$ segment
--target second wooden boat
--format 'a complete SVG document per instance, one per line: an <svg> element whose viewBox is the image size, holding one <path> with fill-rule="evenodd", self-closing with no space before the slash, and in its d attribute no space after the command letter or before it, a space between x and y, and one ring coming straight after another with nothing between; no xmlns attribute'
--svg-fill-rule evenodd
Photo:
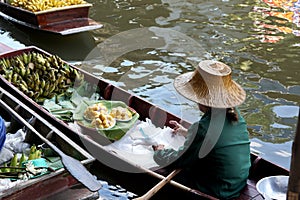
<svg viewBox="0 0 300 200"><path fill-rule="evenodd" d="M0 1L0 16L7 20L20 25L39 31L57 34L64 35L68 35L88 31L98 29L102 27L103 25L93 20L88 17L90 6L91 8L92 4L88 4L76 5L64 7L48 10L43 11L33 12L17 7L11 5L7 3Z"/></svg>

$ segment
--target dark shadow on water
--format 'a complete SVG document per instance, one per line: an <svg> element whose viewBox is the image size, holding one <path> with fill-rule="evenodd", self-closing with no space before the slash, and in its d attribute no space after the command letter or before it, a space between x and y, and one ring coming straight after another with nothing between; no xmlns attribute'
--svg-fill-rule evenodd
<svg viewBox="0 0 300 200"><path fill-rule="evenodd" d="M50 53L55 54L59 56L63 59L69 61L69 60L74 61L82 61L96 45L96 44L91 32L87 31L87 32L78 33L69 35L62 35L40 31L21 26L22 25L16 25L9 22L2 18L0 18L0 28L6 32L9 32L11 37L15 40L19 41L26 46L35 46L40 48Z"/></svg>

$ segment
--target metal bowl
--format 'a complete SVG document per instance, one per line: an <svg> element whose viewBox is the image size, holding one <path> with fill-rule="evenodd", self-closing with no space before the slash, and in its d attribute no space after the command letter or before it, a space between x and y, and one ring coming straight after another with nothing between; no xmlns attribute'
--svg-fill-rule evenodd
<svg viewBox="0 0 300 200"><path fill-rule="evenodd" d="M262 194L265 199L268 200L274 199L275 200L286 200L286 195L287 193L289 176L285 176L281 175L279 176L274 176L266 177L262 179L257 182L256 187L259 193Z"/></svg>

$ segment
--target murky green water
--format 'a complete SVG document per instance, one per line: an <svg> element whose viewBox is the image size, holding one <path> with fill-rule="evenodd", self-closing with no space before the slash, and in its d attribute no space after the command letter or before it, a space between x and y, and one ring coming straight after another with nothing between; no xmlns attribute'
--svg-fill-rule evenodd
<svg viewBox="0 0 300 200"><path fill-rule="evenodd" d="M280 143L293 139L300 98L300 76L299 63L300 51L299 24L299 8L293 1L285 2L276 1L267 3L260 1L202 1L198 0L184 1L166 0L168 1L104 1L96 2L91 14L94 19L99 19L105 24L105 28L94 33L94 35L100 42L118 33L132 29L153 26L172 29L192 38L203 47L209 56L203 56L196 59L210 58L222 61L230 65L233 69L233 78L246 89L248 95L245 103L241 107L249 125L249 129L253 136L272 143ZM127 54L113 64L114 70L103 72L102 77L116 81L124 78L124 74L141 84L134 89L124 83L124 87L178 114L177 107L173 105L169 90L173 91L172 86L172 81L175 76L182 72L194 70L187 58L191 57L189 50L179 54L173 54L169 51L154 49L142 49ZM195 120L194 112L195 106L188 103L191 113L187 118L191 121ZM179 43L174 39L165 42L171 44ZM189 44L192 51L195 46Z"/></svg>
<svg viewBox="0 0 300 200"><path fill-rule="evenodd" d="M289 145L294 136L300 99L300 72L299 68L300 56L300 27L299 15L300 3L289 1L267 1L257 0L253 1L221 0L206 1L194 0L133 0L129 1L121 0L108 1L104 0L88 0L95 5L89 10L91 18L104 24L104 28L87 33L64 37L49 35L41 35L32 31L21 29L1 20L0 25L0 41L18 49L24 45L35 45L57 54L69 61L80 61L85 60L83 68L149 100L154 103L190 121L196 121L200 114L194 104L179 96L175 91L172 84L174 78L183 72L192 71L197 63L204 59L214 59L224 62L233 68L233 78L244 87L247 93L247 100L240 108L248 123L251 137L269 143L277 143ZM102 53L91 60L85 58L96 45L100 46L103 50L96 50ZM122 37L127 36L133 34L133 38ZM155 46L158 42L160 47Z"/></svg>

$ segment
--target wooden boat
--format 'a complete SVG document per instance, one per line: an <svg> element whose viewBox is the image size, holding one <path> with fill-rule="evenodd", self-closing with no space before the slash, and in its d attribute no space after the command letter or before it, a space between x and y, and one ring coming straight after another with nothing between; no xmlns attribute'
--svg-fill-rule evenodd
<svg viewBox="0 0 300 200"><path fill-rule="evenodd" d="M49 10L34 12L29 11L18 7L12 6L10 4L0 1L0 16L7 20L12 22L35 30L52 33L63 35L68 35L101 28L103 25L93 20L88 17L89 9L92 5L92 4L73 5Z"/></svg>
<svg viewBox="0 0 300 200"><path fill-rule="evenodd" d="M5 79L0 76L1 85L17 98L24 102L32 109L64 133L78 144L82 145L87 148L92 155L97 159L97 155L109 161L120 166L133 167L138 173L122 172L111 167L105 163L99 162L95 162L95 166L92 170L101 179L109 180L112 184L124 185L129 190L136 194L141 195L145 193L161 179L166 177L157 171L152 171L136 165L127 161L116 154L108 151L104 148L104 144L95 141L90 134L88 138L85 131L80 132L76 131L66 123L56 118L48 112L41 106L28 97ZM139 97L109 83L73 66L72 67L80 71L84 75L85 81L95 85L99 94L103 99L110 100L115 100L122 101L139 113L141 121L148 118L158 127L169 126L168 122L171 120L181 121L184 126L188 127L190 123L147 101ZM256 189L255 185L257 181L266 176L279 175L288 175L289 171L275 164L261 158L257 155L251 153L251 160L252 164L248 181L246 186L238 199L263 199ZM188 187L173 180L171 180L169 184L162 188L153 198L156 199L168 199L171 194L181 199L217 199L202 192ZM29 47L24 49L8 52L1 55L0 58L14 56L30 50L43 51L35 47Z"/></svg>
<svg viewBox="0 0 300 200"><path fill-rule="evenodd" d="M58 147L66 154L71 155L88 168L96 160L88 153L48 122L24 105L24 104L13 97L6 91L0 87L0 99L1 117L11 123L7 132L14 133L20 129L27 130L25 141L30 144L41 145L41 144L48 145L51 143ZM87 189L74 178L64 168L60 168L54 171L36 178L27 180L5 190L0 191L0 199L22 199L26 198L31 199L51 198L63 193L67 194L67 192L71 191L77 195L77 199L88 197L94 199L98 198L98 192L92 192ZM30 124L34 129L38 131L39 135L37 135L26 126L19 121L5 106L7 106L19 114L25 121L31 121ZM46 137L47 141L43 142Z"/></svg>

